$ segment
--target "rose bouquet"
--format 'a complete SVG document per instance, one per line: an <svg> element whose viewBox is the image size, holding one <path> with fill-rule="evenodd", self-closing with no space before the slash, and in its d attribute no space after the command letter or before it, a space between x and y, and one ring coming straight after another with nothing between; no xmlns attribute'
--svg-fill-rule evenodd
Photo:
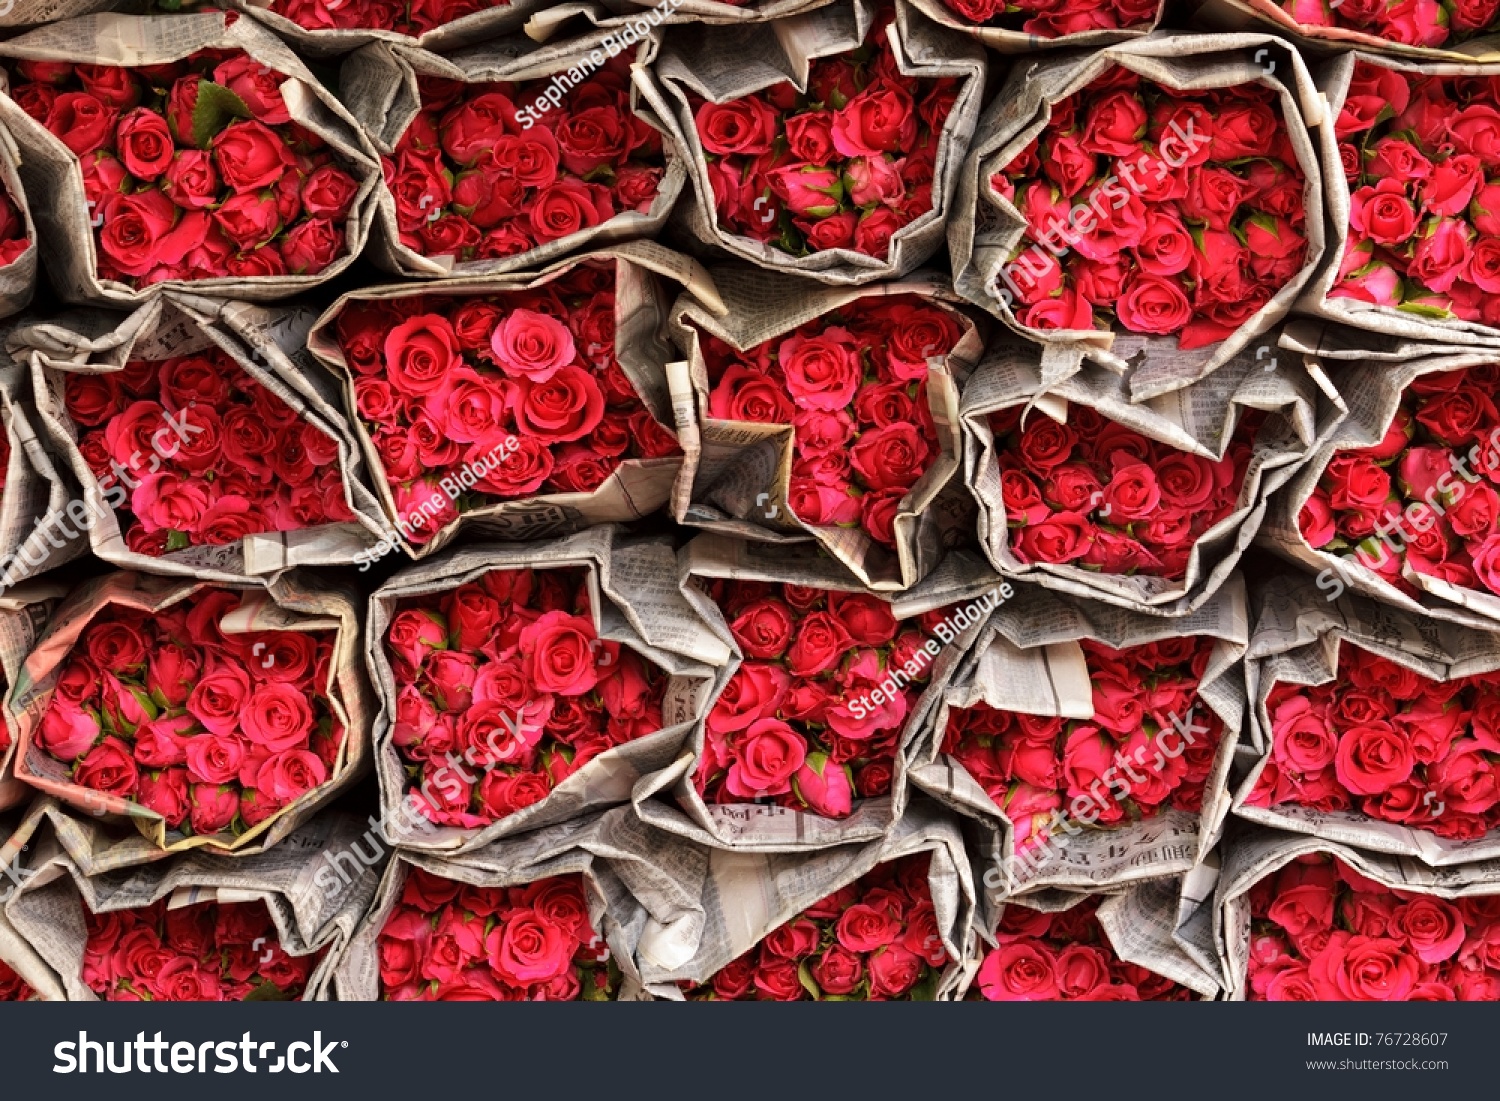
<svg viewBox="0 0 1500 1101"><path fill-rule="evenodd" d="M1231 999L1263 1001L1500 1001L1500 956L1492 946L1500 942L1500 903L1487 876L1455 868L1437 872L1397 858L1366 853L1332 841L1267 834L1246 836L1245 847L1226 861L1217 917L1220 944L1226 946Z"/></svg>
<svg viewBox="0 0 1500 1101"><path fill-rule="evenodd" d="M1204 9L1205 14L1216 8L1210 23L1239 26L1251 20L1273 29L1279 36L1290 39L1310 56L1351 49L1370 54L1473 65L1479 58L1493 58L1493 37L1500 26L1500 5L1491 0L1454 0L1445 4L1430 0L1408 0L1390 4L1359 0L1342 0L1338 3L1309 0L1218 0Z"/></svg>
<svg viewBox="0 0 1500 1101"><path fill-rule="evenodd" d="M1201 379L1221 366L1286 313L1323 255L1322 175L1300 104L1316 94L1304 63L1275 38L1242 35L1153 37L1041 62L1038 72L1018 66L982 121L968 157L948 234L958 292L1037 339L1081 340L1113 349L1125 360L1144 350L1148 365L1179 385ZM1273 66L1249 63L1257 46L1279 58Z"/></svg>
<svg viewBox="0 0 1500 1101"><path fill-rule="evenodd" d="M982 334L971 319L954 308L937 283L915 279L866 289L821 288L811 293L780 275L750 269L716 270L714 279L729 312L718 318L689 295L673 306L673 336L688 358L687 372L668 370L678 404L700 411L676 492L676 518L694 526L774 541L806 540L809 535L873 589L908 587L929 572L941 554L938 496L957 485L959 442L948 412L957 405L958 384L979 354ZM784 292L788 305L769 340L750 342L769 328L750 304ZM774 456L776 476L763 493L752 475Z"/></svg>
<svg viewBox="0 0 1500 1101"><path fill-rule="evenodd" d="M357 629L353 606L340 594L301 587L291 573L271 588L240 589L116 573L77 588L58 610L12 686L10 720L18 727L16 777L94 815L129 815L145 837L167 852L207 846L234 854L268 848L335 794L362 767L367 750L363 688L353 653Z"/></svg>
<svg viewBox="0 0 1500 1101"><path fill-rule="evenodd" d="M374 258L392 272L420 276L487 274L537 266L584 245L658 234L687 177L683 163L664 148L661 133L631 109L629 52L608 58L596 35L567 43L566 48L538 47L523 35L509 39L447 58L410 48L372 45L344 62L344 82L354 110L381 151L386 184L378 194L381 245ZM572 84L558 102L550 91L557 76ZM390 100L399 86L406 90L399 107Z"/></svg>
<svg viewBox="0 0 1500 1101"><path fill-rule="evenodd" d="M270 33L230 12L163 17L95 16L57 25L94 47L59 55L55 27L9 40L0 50L10 86L0 112L26 157L28 185L52 200L37 215L44 239L58 260L50 274L60 293L71 301L118 304L140 302L162 283L250 299L284 297L326 280L346 268L365 245L379 167L353 118ZM171 19L171 47L144 51L123 44L151 36L152 19ZM133 66L91 63L90 58L114 53L142 58Z"/></svg>
<svg viewBox="0 0 1500 1101"><path fill-rule="evenodd" d="M373 42L444 51L472 45L519 29L530 18L547 10L538 0L357 0L231 0L223 6L235 8L296 48L300 55L321 59L342 56ZM203 0L159 0L159 6L188 8L211 6Z"/></svg>
<svg viewBox="0 0 1500 1101"><path fill-rule="evenodd" d="M1294 477L1309 454L1334 432L1345 406L1322 375L1308 371L1296 357L1242 352L1208 377L1181 390L1164 406L1134 400L1140 376L1122 377L1106 366L1107 358L1072 350L1043 357L1029 340L994 339L966 388L960 414L973 451L965 473L979 508L978 534L991 562L1004 574L1032 579L1044 586L1166 616L1196 608L1222 585L1261 526L1272 493ZM1171 411L1192 408L1186 417Z"/></svg>
<svg viewBox="0 0 1500 1101"><path fill-rule="evenodd" d="M1144 35L1155 28L1162 15L1162 0L1098 0L1086 5L1070 4L1060 0L1025 0L1016 3L1005 0L911 0L912 5L937 23L968 33L989 47L1007 54L1052 47L1063 48L1103 45Z"/></svg>
<svg viewBox="0 0 1500 1101"><path fill-rule="evenodd" d="M930 686L944 682L964 651L970 628L997 597L989 590L998 581L971 556L956 555L940 582L895 597L865 590L834 561L808 545L777 547L704 535L680 552L685 594L734 651L686 756L636 789L636 804L652 823L719 846L772 844L777 837L794 836L800 847L812 848L875 836L900 814L906 800L904 747L920 726ZM683 813L643 800L647 794L670 789Z"/></svg>
<svg viewBox="0 0 1500 1101"><path fill-rule="evenodd" d="M693 24L674 29L642 90L690 166L698 201L689 213L689 227L700 240L760 265L838 284L855 284L907 274L937 251L958 168L955 151L965 145L979 107L985 62L977 45L905 8L892 9L860 0L844 0L800 15L796 24L768 23L730 30ZM777 30L806 38L805 80L767 80L768 69L797 74L796 47L782 43ZM695 59L709 57L744 60L710 76L699 73ZM909 62L908 43L918 21L929 61ZM764 58L787 59L769 66Z"/></svg>
<svg viewBox="0 0 1500 1101"><path fill-rule="evenodd" d="M908 756L911 782L981 823L1007 892L1067 885L1076 864L1090 866L1094 887L1153 875L1179 875L1214 844L1228 809L1226 782L1241 719L1240 685L1233 674L1246 646L1244 585L1237 576L1203 607L1185 617L1169 619L1112 609L1022 584L990 613L972 644L973 657L945 684Z"/></svg>
<svg viewBox="0 0 1500 1101"><path fill-rule="evenodd" d="M681 597L646 594L632 577L671 575L675 564L670 548L659 541L627 542L608 526L569 538L543 543L473 546L400 572L371 597L371 658L383 704L383 720L377 732L382 798L390 816L402 808L421 821L430 838L397 839L411 846L465 852L508 834L544 826L592 807L627 801L634 779L675 761L711 687L711 667L722 664L728 653Z"/></svg>
<svg viewBox="0 0 1500 1101"><path fill-rule="evenodd" d="M408 286L366 289L345 296L322 316L309 337L309 348L347 380L345 398L375 478L392 532L381 550L396 544L415 556L437 550L464 527L510 537L544 537L591 524L639 518L664 504L681 462L666 386L665 302L651 272L697 265L651 243L638 242L560 262L539 275L496 276L480 281L445 283L440 291Z"/></svg>
<svg viewBox="0 0 1500 1101"><path fill-rule="evenodd" d="M117 565L226 581L271 573L294 565L346 565L383 534L378 501L364 483L361 459L343 414L309 385L313 368L294 362L312 320L309 312L218 303L167 290L97 336L100 318L75 314L22 330L15 339L29 348L40 424L51 446L66 459L84 492L55 525L65 534L86 530L94 552Z"/></svg>
<svg viewBox="0 0 1500 1101"><path fill-rule="evenodd" d="M377 887L379 872L356 857L365 826L353 817L331 813L290 833L287 842L301 859L289 862L285 851L247 855L230 863L188 854L129 867L134 858L94 820L67 820L60 814L32 813L22 825L19 884L4 904L4 919L58 990L43 995L75 1001L275 1001L322 999L333 968ZM306 872L314 866L319 873L310 885Z"/></svg>

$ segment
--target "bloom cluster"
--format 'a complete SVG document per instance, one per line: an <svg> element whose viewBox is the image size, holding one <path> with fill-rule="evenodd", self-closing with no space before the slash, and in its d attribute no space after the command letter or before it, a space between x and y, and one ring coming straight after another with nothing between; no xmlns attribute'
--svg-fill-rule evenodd
<svg viewBox="0 0 1500 1101"><path fill-rule="evenodd" d="M709 413L719 419L793 425L794 453L788 504L796 518L811 526L856 526L881 545L895 547L894 518L900 502L938 456L940 447L928 400L929 358L946 356L962 336L959 324L946 309L906 295L854 303L803 324L791 332L741 352L707 332L701 338L710 386Z"/></svg>
<svg viewBox="0 0 1500 1101"><path fill-rule="evenodd" d="M1489 81L1409 74L1360 61L1356 66L1335 130L1350 192L1349 234L1333 297L1345 297L1429 316L1500 324L1500 143L1500 99Z"/></svg>
<svg viewBox="0 0 1500 1101"><path fill-rule="evenodd" d="M461 513L489 503L548 493L589 492L599 487L625 460L679 455L677 440L653 418L615 358L616 291L609 267L590 262L535 290L457 298L429 295L351 302L335 323L344 356L354 373L358 414L369 431L400 516L411 518L413 542L422 542ZM444 478L455 479L466 466L483 472L470 490L454 496L441 490ZM422 508L441 496L440 508Z"/></svg>
<svg viewBox="0 0 1500 1101"><path fill-rule="evenodd" d="M1123 328L1139 334L1176 335L1183 350L1211 344L1230 336L1301 270L1306 254L1304 180L1280 105L1272 90L1256 83L1190 92L1170 91L1116 65L1083 90L1054 104L1047 128L989 181L994 193L1012 202L1027 222L1020 273L1018 320L1035 329Z"/></svg>
<svg viewBox="0 0 1500 1101"><path fill-rule="evenodd" d="M470 15L509 6L509 0L352 0L270 0L266 8L310 31L377 29L418 36Z"/></svg>
<svg viewBox="0 0 1500 1101"><path fill-rule="evenodd" d="M1101 900L1094 897L1068 909L1051 914L1013 905L1005 907L996 938L997 946L986 953L978 971L971 999L998 1001L1160 1001L1192 999L1192 991L1141 966L1120 960L1107 938L1096 914Z"/></svg>
<svg viewBox="0 0 1500 1101"><path fill-rule="evenodd" d="M720 105L691 94L696 131L707 158L718 223L725 231L765 242L795 257L841 247L885 259L892 234L933 209L932 189L938 140L958 93L959 80L902 76L886 31L893 17L888 11L874 22L863 46L851 53L811 61L806 94L787 82Z"/></svg>
<svg viewBox="0 0 1500 1101"><path fill-rule="evenodd" d="M1150 26L1156 16L1161 0L1089 0L1081 4L1063 0L943 0L945 8L967 23L1016 30L1047 39L1097 31Z"/></svg>
<svg viewBox="0 0 1500 1101"><path fill-rule="evenodd" d="M409 870L401 896L381 930L377 944L382 997L394 1001L608 1001L617 996L620 974L603 940L592 927L580 875L553 876L519 888L478 887L443 879L417 867Z"/></svg>
<svg viewBox="0 0 1500 1101"><path fill-rule="evenodd" d="M1491 396L1500 377L1500 367L1492 364L1422 376L1408 386L1385 437L1373 447L1340 451L1332 457L1299 515L1299 529L1310 547L1329 553L1344 552L1405 593L1416 596L1418 589L1402 575L1404 568L1457 585L1500 593L1500 413Z"/></svg>
<svg viewBox="0 0 1500 1101"><path fill-rule="evenodd" d="M950 709L941 751L957 759L1012 822L1017 849L1038 845L1047 835L1046 822L1057 811L1104 828L1155 816L1167 807L1198 811L1222 733L1222 722L1198 701L1197 689L1215 643L1204 636L1183 636L1119 650L1091 640L1081 640L1093 690L1093 719L1085 720L1007 712L984 705Z"/></svg>
<svg viewBox="0 0 1500 1101"><path fill-rule="evenodd" d="M495 570L445 593L402 600L388 630L386 643L398 692L392 738L409 774L417 811L438 824L472 828L496 821L539 801L590 760L612 748L661 729L666 675L625 647L598 638L590 612L588 585L578 571ZM452 763L455 752L480 771L477 776Z"/></svg>
<svg viewBox="0 0 1500 1101"><path fill-rule="evenodd" d="M328 780L345 733L326 699L333 645L330 632L264 631L224 635L218 623L242 604L242 593L210 588L154 614L113 604L89 621L57 674L57 683L37 731L36 745L68 767L72 783L134 802L162 816L169 828L188 834L240 834Z"/></svg>
<svg viewBox="0 0 1500 1101"><path fill-rule="evenodd" d="M1500 0L1401 0L1392 4L1382 0L1340 0L1339 4L1320 0L1278 0L1282 9L1304 28L1339 27L1367 33L1388 41L1421 47L1452 47L1466 40L1493 30L1500 13Z"/></svg>
<svg viewBox="0 0 1500 1101"><path fill-rule="evenodd" d="M288 78L236 50L204 50L171 64L142 67L19 61L11 74L13 99L77 156L99 247L99 277L137 287L167 280L318 274L346 251L344 224L360 187L319 136L292 121L280 87Z"/></svg>
<svg viewBox="0 0 1500 1101"><path fill-rule="evenodd" d="M1500 756L1500 673L1479 674L1439 683L1396 663L1345 643L1341 645L1337 676L1331 683L1315 686L1276 684L1265 704L1271 721L1271 758L1246 802L1260 807L1291 803L1328 811L1355 809L1375 819L1408 825L1454 839L1474 839L1500 824L1500 785L1494 772Z"/></svg>
<svg viewBox="0 0 1500 1101"><path fill-rule="evenodd" d="M17 1002L31 1000L35 995L35 991L10 967L0 960L0 1002Z"/></svg>
<svg viewBox="0 0 1500 1101"><path fill-rule="evenodd" d="M382 165L394 196L401 244L424 256L456 256L461 262L513 256L606 222L623 211L649 211L659 188L665 164L661 134L630 111L629 58L622 55L569 91L559 112L541 115L541 125L521 126L515 104L530 99L543 82L471 84L426 76L418 79L422 107Z"/></svg>
<svg viewBox="0 0 1500 1101"><path fill-rule="evenodd" d="M938 930L928 879L930 856L918 854L883 864L825 898L767 936L761 943L701 984L682 984L688 1000L836 1001L933 1000L941 973L950 960Z"/></svg>
<svg viewBox="0 0 1500 1101"><path fill-rule="evenodd" d="M126 543L134 552L156 556L190 546L228 544L256 532L285 532L355 519L346 502L335 440L323 431L301 420L285 402L248 375L226 352L216 348L160 361L133 360L121 371L104 374L67 374L64 386L65 405L72 420L84 429L77 444L110 503L121 509L120 524ZM149 456L149 468L142 469L143 456Z"/></svg>
<svg viewBox="0 0 1500 1101"><path fill-rule="evenodd" d="M87 986L106 1001L286 1001L300 999L321 953L292 957L280 945L277 931L263 902L220 903L204 902L172 909L162 900L138 909L85 915L86 938L81 977Z"/></svg>
<svg viewBox="0 0 1500 1101"><path fill-rule="evenodd" d="M1250 892L1251 930L1247 996L1254 1001L1500 1001L1500 897L1466 897L1451 901L1387 888L1332 857L1314 853L1297 860L1259 882Z"/></svg>
<svg viewBox="0 0 1500 1101"><path fill-rule="evenodd" d="M928 640L917 624L943 613L934 611L917 620L897 621L886 602L868 594L839 592L779 583L716 579L707 583L709 595L723 612L744 658L707 716L703 751L694 780L705 802L738 803L767 799L777 804L837 819L851 814L854 797L870 798L889 792L900 734L930 673L924 653L917 676L875 705L872 700L889 667L900 667L924 648Z"/></svg>
<svg viewBox="0 0 1500 1101"><path fill-rule="evenodd" d="M1216 462L1160 443L1080 405L1072 405L1066 425L1035 412L1021 425L1021 407L1014 406L989 415L1000 460L1002 497L1013 555L1022 562L1069 563L1110 573L1158 576L1180 581L1185 576L1192 547L1204 534L1235 512L1264 415L1254 410L1243 413L1223 458Z"/></svg>

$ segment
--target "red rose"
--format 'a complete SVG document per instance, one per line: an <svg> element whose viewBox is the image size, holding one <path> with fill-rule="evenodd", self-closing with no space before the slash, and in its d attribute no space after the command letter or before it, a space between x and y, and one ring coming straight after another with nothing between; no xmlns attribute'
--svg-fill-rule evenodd
<svg viewBox="0 0 1500 1101"><path fill-rule="evenodd" d="M294 275L316 275L329 266L345 248L345 235L343 229L335 226L328 219L314 218L298 224L283 237L279 247L286 270Z"/></svg>
<svg viewBox="0 0 1500 1101"><path fill-rule="evenodd" d="M83 92L68 92L58 95L52 102L45 120L46 128L59 138L67 148L80 157L104 146L114 132L117 111L107 106L94 96Z"/></svg>
<svg viewBox="0 0 1500 1101"><path fill-rule="evenodd" d="M595 662L600 649L592 621L585 617L555 611L545 613L521 632L520 643L526 675L539 690L575 697L587 692L597 683L598 675Z"/></svg>
<svg viewBox="0 0 1500 1101"><path fill-rule="evenodd" d="M140 107L122 117L114 140L121 160L130 174L145 182L157 180L173 162L174 150L173 141L165 120L155 112Z"/></svg>
<svg viewBox="0 0 1500 1101"><path fill-rule="evenodd" d="M774 719L761 719L750 725L736 744L735 760L731 763L725 786L729 793L749 799L785 793L790 790L791 778L803 764L807 751L805 739L785 723Z"/></svg>
<svg viewBox="0 0 1500 1101"><path fill-rule="evenodd" d="M281 137L262 122L251 120L242 120L231 124L212 139L211 148L220 176L235 192L253 191L270 187L286 172L297 169L296 159Z"/></svg>
<svg viewBox="0 0 1500 1101"><path fill-rule="evenodd" d="M777 114L769 105L753 95L724 104L703 103L696 112L695 120L697 132L705 150L716 155L736 154L754 156L769 152L777 130Z"/></svg>
<svg viewBox="0 0 1500 1101"><path fill-rule="evenodd" d="M496 363L509 377L527 379L534 383L544 383L553 377L559 369L574 362L577 354L572 334L567 327L554 317L526 309L517 309L505 317L494 330L490 340Z"/></svg>
<svg viewBox="0 0 1500 1101"><path fill-rule="evenodd" d="M542 383L523 382L515 406L516 421L523 432L549 443L565 442L582 438L596 427L604 415L604 398L592 373L575 366L564 366Z"/></svg>

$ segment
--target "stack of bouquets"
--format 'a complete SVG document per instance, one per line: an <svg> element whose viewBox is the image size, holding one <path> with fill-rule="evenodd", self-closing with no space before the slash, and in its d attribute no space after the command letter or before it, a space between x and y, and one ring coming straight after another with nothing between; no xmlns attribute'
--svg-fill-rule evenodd
<svg viewBox="0 0 1500 1101"><path fill-rule="evenodd" d="M598 34L540 48L523 34L445 57L412 48L375 43L344 61L341 80L345 95L381 152L385 185L378 193L378 244L372 258L391 271L417 276L475 275L537 267L581 246L658 235L687 178L684 164L663 141L662 133L633 109L629 66L649 60L649 47L608 56ZM571 84L558 103L547 97L556 77ZM568 74L588 73L575 83Z"/></svg>
<svg viewBox="0 0 1500 1101"><path fill-rule="evenodd" d="M77 312L24 330L16 337L28 347L40 425L50 446L65 458L84 493L69 505L69 528L86 528L93 552L115 565L220 580L259 576L299 565L347 565L379 540L384 530L378 501L364 483L363 460L341 408L326 401L306 376L315 369L296 361L312 320L309 311L216 302L168 290L120 321Z"/></svg>
<svg viewBox="0 0 1500 1101"><path fill-rule="evenodd" d="M992 944L981 946L979 963L966 995L969 1001L1173 1001L1215 997L1222 988L1213 945L1192 942L1186 923L1203 901L1190 898L1186 887L1192 877L1156 879L1111 895L1062 896L1064 909L1035 898L1004 903Z"/></svg>
<svg viewBox="0 0 1500 1101"><path fill-rule="evenodd" d="M572 818L589 809L629 801L634 781L676 761L704 709L727 649L676 590L647 589L640 579L670 576L676 565L671 547L663 540L625 541L607 525L551 542L473 546L399 572L371 596L368 646L383 711L376 735L382 802L390 821L404 808L421 826L405 844L465 852L503 836Z"/></svg>
<svg viewBox="0 0 1500 1101"><path fill-rule="evenodd" d="M1018 337L993 339L964 391L961 416L972 449L965 473L979 506L979 542L997 569L1063 591L1162 615L1177 615L1199 606L1224 584L1260 527L1273 493L1296 475L1307 456L1331 436L1343 413L1343 402L1320 374L1307 371L1298 359L1267 347L1243 350L1211 375L1178 391L1160 407L1136 400L1139 372L1123 378L1108 367L1108 357L1072 350L1055 356Z"/></svg>
<svg viewBox="0 0 1500 1101"><path fill-rule="evenodd" d="M380 872L357 857L363 824L349 815L327 814L294 830L285 841L300 858L289 862L283 852L263 852L232 861L206 861L190 854L122 868L97 822L70 823L80 837L61 842L48 815L32 812L5 852L25 843L14 859L20 882L3 904L4 919L70 1001L278 1001L322 999L334 965L375 895ZM309 868L318 868L315 881L308 883Z"/></svg>
<svg viewBox="0 0 1500 1101"><path fill-rule="evenodd" d="M1323 187L1317 154L1300 106L1318 99L1305 63L1278 40L1262 35L1147 38L1016 68L981 122L965 163L948 235L956 287L965 297L1011 322L1034 339L1094 340L1107 331L1123 359L1150 348L1156 370L1181 383L1208 376L1286 313L1317 266L1324 248ZM1251 62L1257 48L1275 55L1275 66Z"/></svg>
<svg viewBox="0 0 1500 1101"><path fill-rule="evenodd" d="M1234 813L1263 824L1304 833L1330 833L1370 849L1420 859L1436 866L1500 856L1500 787L1495 774L1500 755L1500 664L1492 634L1449 624L1439 636L1422 631L1420 618L1347 594L1333 603L1307 579L1277 578L1265 590L1249 654L1250 730L1259 759L1240 787ZM1297 634L1282 633L1295 618Z"/></svg>
<svg viewBox="0 0 1500 1101"><path fill-rule="evenodd" d="M1379 337L1351 335L1337 348L1313 350L1298 344L1310 367L1326 373L1340 393L1355 395L1348 417L1315 449L1268 511L1262 537L1270 546L1313 571L1326 599L1334 599L1349 589L1414 613L1491 629L1500 621L1500 422L1493 396L1500 351L1408 343L1388 347Z"/></svg>
<svg viewBox="0 0 1500 1101"><path fill-rule="evenodd" d="M1092 886L1185 872L1214 845L1228 810L1226 783L1242 716L1242 688L1236 673L1247 644L1244 584L1238 575L1194 613L1171 619L1120 610L1021 584L988 616L962 667L944 687L911 754L911 782L981 823L1006 890L1077 885L1075 877Z"/></svg>
<svg viewBox="0 0 1500 1101"><path fill-rule="evenodd" d="M98 816L128 816L144 838L164 853L200 848L239 854L270 849L361 772L368 755L369 702L358 659L359 623L349 596L292 572L268 586L238 586L124 573L110 573L75 588L55 613L12 684L7 702L17 741L15 776L79 810Z"/></svg>
<svg viewBox="0 0 1500 1101"><path fill-rule="evenodd" d="M900 817L907 801L905 747L920 728L932 687L948 677L988 604L987 589L998 581L972 556L956 551L939 576L899 596L869 592L835 561L814 547L742 542L704 534L680 551L679 574L685 595L733 652L686 753L670 767L642 781L635 793L636 807L648 822L708 844L751 848L789 844L808 849L877 837ZM680 811L646 796L671 795Z"/></svg>
<svg viewBox="0 0 1500 1101"><path fill-rule="evenodd" d="M930 572L944 551L938 497L963 494L958 479L961 444L954 418L961 383L981 352L982 333L938 280L917 278L870 288L808 288L807 282L743 267L713 271L727 313L717 316L688 294L672 308L673 336L687 358L685 370L669 364L668 376L677 406L697 410L696 431L685 436L687 455L674 497L675 518L696 527L774 542L816 541L867 585L882 590L908 587ZM774 298L785 304L768 323L760 304ZM774 481L757 481L766 469L775 469Z"/></svg>
<svg viewBox="0 0 1500 1101"><path fill-rule="evenodd" d="M1235 1000L1296 1001L1500 1001L1500 911L1491 862L1443 869L1326 840L1265 831L1246 835L1227 853L1215 912L1217 940L1225 962L1229 997Z"/></svg>
<svg viewBox="0 0 1500 1101"><path fill-rule="evenodd" d="M1051 48L1072 48L1100 46L1145 35L1154 29L1162 16L1163 0L1093 0L1083 5L1057 0L910 0L913 6L939 24L967 33L989 47L1007 55Z"/></svg>
<svg viewBox="0 0 1500 1101"><path fill-rule="evenodd" d="M60 294L72 301L118 305L142 301L160 283L249 300L284 297L327 280L347 268L364 246L373 212L379 163L353 117L277 39L248 19L218 12L175 16L100 16L68 21L7 41L0 47L10 96L0 101L0 117L22 148L27 186L50 201L34 213L49 251L49 275ZM132 56L135 66L94 64L97 56ZM61 50L56 43L72 34L77 44Z"/></svg>
<svg viewBox="0 0 1500 1101"><path fill-rule="evenodd" d="M985 64L977 43L932 23L914 9L858 0L840 0L786 21L730 30L697 24L674 28L642 88L642 95L670 131L691 171L698 201L687 212L687 226L698 239L760 265L836 284L861 283L908 274L940 248L959 167L957 151L967 145L980 105ZM798 49L812 58L799 73Z"/></svg>
<svg viewBox="0 0 1500 1101"><path fill-rule="evenodd" d="M649 921L679 919L678 906L695 901L707 871L707 854L665 838L670 854L657 847L663 839L644 837L628 806L490 844L455 856L402 849L387 866L377 894L337 966L332 989L344 1001L633 1001L643 997L636 961L636 943ZM616 871L624 863L631 866L628 888Z"/></svg>
<svg viewBox="0 0 1500 1101"><path fill-rule="evenodd" d="M557 263L542 273L447 281L432 289L408 285L370 288L345 295L317 321L307 341L314 355L343 378L347 409L370 466L390 531L377 553L398 545L416 557L440 548L462 529L510 539L546 537L594 524L637 519L665 505L681 463L664 366L672 354L666 336L667 300L654 272L697 285L708 277L696 263L651 242L631 242ZM712 300L711 284L699 290Z"/></svg>
<svg viewBox="0 0 1500 1101"><path fill-rule="evenodd" d="M860 845L797 854L796 875L778 874L778 862L736 865L734 873L716 868L699 899L705 930L692 957L676 965L663 964L660 951L641 953L642 976L653 996L675 1000L756 1001L827 1001L946 1000L958 993L971 969L975 891L958 824L930 802L915 801L887 835Z"/></svg>

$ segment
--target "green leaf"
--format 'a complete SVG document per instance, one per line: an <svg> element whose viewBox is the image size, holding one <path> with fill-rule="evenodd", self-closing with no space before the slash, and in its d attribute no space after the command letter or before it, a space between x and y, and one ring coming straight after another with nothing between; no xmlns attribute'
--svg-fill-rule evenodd
<svg viewBox="0 0 1500 1101"><path fill-rule="evenodd" d="M291 1001L296 999L290 994L283 991L273 983L267 982L254 987L242 1000L248 1002L266 1002Z"/></svg>
<svg viewBox="0 0 1500 1101"><path fill-rule="evenodd" d="M935 1001L939 979L939 974L937 970L928 965L922 979L912 987L909 993L909 999L913 1001Z"/></svg>
<svg viewBox="0 0 1500 1101"><path fill-rule="evenodd" d="M252 117L250 109L241 98L230 89L209 81L199 81L197 100L192 116L193 142L199 149L207 149L215 137L235 118L247 119Z"/></svg>
<svg viewBox="0 0 1500 1101"><path fill-rule="evenodd" d="M189 535L185 532L173 530L169 533L166 546L166 551L170 552L185 549L191 545Z"/></svg>
<svg viewBox="0 0 1500 1101"><path fill-rule="evenodd" d="M797 973L800 984L811 996L815 1000L823 1000L823 995L812 975L809 964L804 960L799 964Z"/></svg>
<svg viewBox="0 0 1500 1101"><path fill-rule="evenodd" d="M1432 319L1451 319L1454 315L1449 311L1440 307L1416 303L1403 303L1395 308L1400 311Z"/></svg>

